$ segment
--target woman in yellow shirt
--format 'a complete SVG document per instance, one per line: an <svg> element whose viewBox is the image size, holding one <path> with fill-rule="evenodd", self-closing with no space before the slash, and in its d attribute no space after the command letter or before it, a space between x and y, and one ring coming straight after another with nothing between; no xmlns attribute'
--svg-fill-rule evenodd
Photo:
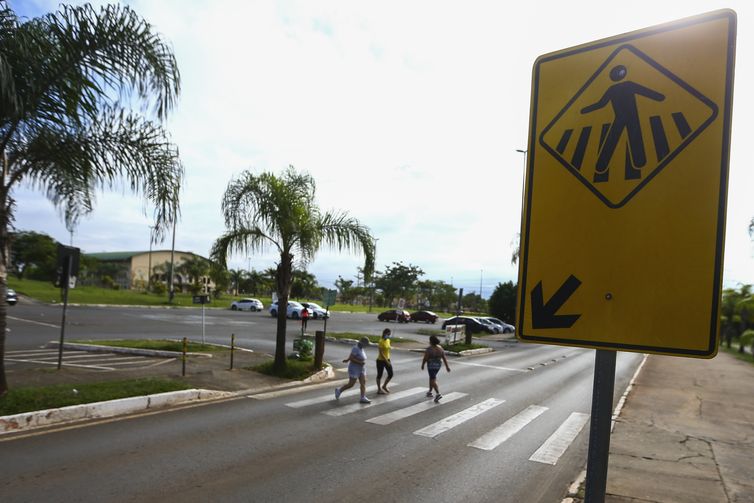
<svg viewBox="0 0 754 503"><path fill-rule="evenodd" d="M391 345L390 343L391 329L383 329L382 337L378 344L379 353L376 360L377 370L377 382L378 394L390 393L387 386L393 376L393 372L392 365L390 361L390 353ZM384 371L387 371L387 377L383 385L381 387L381 380Z"/></svg>

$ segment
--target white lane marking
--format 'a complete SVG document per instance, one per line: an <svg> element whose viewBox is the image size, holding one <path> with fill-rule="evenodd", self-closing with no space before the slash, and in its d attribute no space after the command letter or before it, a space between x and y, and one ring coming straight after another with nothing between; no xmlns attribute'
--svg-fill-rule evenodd
<svg viewBox="0 0 754 503"><path fill-rule="evenodd" d="M505 402L505 400L501 400L490 398L460 412L414 432L414 434L432 438L461 424L492 408Z"/></svg>
<svg viewBox="0 0 754 503"><path fill-rule="evenodd" d="M426 387L417 387L398 392L394 392L386 395L380 395L380 398L373 397L371 403L367 404L356 403L326 411L323 413L332 416L341 416L374 406L379 405L393 401L415 394L425 392Z"/></svg>
<svg viewBox="0 0 754 503"><path fill-rule="evenodd" d="M94 365L88 365L69 363L64 360L62 366L74 367L91 369L100 370L115 370L114 368ZM57 361L51 361L51 362L36 360L15 359L14 362L23 363L31 363L43 365L57 365Z"/></svg>
<svg viewBox="0 0 754 503"><path fill-rule="evenodd" d="M468 444L468 446L484 450L492 450L510 438L543 413L549 408L535 405L531 405L518 414L476 440Z"/></svg>
<svg viewBox="0 0 754 503"><path fill-rule="evenodd" d="M18 350L6 352L6 355L16 357L42 357L46 355L58 355L58 350L27 350L25 351ZM64 354L86 354L86 351L64 351Z"/></svg>
<svg viewBox="0 0 754 503"><path fill-rule="evenodd" d="M294 402L286 403L285 405L292 408L299 408L335 400L334 399L334 387L331 392L326 395L319 396L314 398L302 400ZM366 386L366 391L368 394L373 392L377 390L376 385ZM355 386L350 389L354 390L358 393L359 389L358 385L353 385Z"/></svg>
<svg viewBox="0 0 754 503"><path fill-rule="evenodd" d="M573 412L561 425L528 460L546 464L555 465L560 457L567 449L579 433L589 419L589 414Z"/></svg>
<svg viewBox="0 0 754 503"><path fill-rule="evenodd" d="M460 365L472 366L479 367L490 368L500 370L518 372L524 373L530 370L524 369L519 369L499 366L483 364L478 363L466 362L460 362L456 361L455 364Z"/></svg>
<svg viewBox="0 0 754 503"><path fill-rule="evenodd" d="M399 420L419 413L429 409L435 408L444 403L448 403L468 395L465 393L454 392L444 395L440 403L436 405L432 399L428 398L423 402L366 420L366 422L382 425L387 425Z"/></svg>
<svg viewBox="0 0 754 503"><path fill-rule="evenodd" d="M11 319L12 320L25 322L39 325L53 328L60 329L60 327L61 326L52 324L25 319L12 316L7 316L7 319Z"/></svg>

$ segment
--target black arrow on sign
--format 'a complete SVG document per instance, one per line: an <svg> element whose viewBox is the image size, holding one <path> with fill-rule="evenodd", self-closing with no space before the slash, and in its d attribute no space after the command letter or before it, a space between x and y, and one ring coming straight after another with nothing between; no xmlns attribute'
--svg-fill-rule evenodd
<svg viewBox="0 0 754 503"><path fill-rule="evenodd" d="M569 328L580 318L581 314L557 315L556 313L575 291L580 286L581 281L571 274L553 296L545 304L543 298L542 282L540 281L531 292L532 312L532 325L534 329Z"/></svg>

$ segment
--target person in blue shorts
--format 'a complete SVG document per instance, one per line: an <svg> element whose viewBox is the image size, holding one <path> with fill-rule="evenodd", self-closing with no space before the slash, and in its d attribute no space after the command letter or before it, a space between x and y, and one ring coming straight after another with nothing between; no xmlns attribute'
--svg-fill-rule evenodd
<svg viewBox="0 0 754 503"><path fill-rule="evenodd" d="M348 358L344 359L342 363L348 363L348 368L349 382L341 387L335 389L335 399L338 400L342 392L352 387L358 379L361 393L360 403L372 403L366 396L366 361L367 357L364 348L370 344L368 337L362 337L358 343L353 347Z"/></svg>
<svg viewBox="0 0 754 503"><path fill-rule="evenodd" d="M429 390L426 395L429 398L433 397L433 389L436 394L433 401L437 404L442 397L440 393L436 377L444 362L447 371L451 372L443 349L437 336L432 335L429 340L431 345L425 351L423 360L421 366L422 371L427 364L429 379Z"/></svg>

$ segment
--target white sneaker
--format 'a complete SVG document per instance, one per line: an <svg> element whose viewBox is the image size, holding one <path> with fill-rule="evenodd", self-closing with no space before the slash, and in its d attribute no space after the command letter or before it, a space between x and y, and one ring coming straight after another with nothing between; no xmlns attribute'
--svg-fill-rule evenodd
<svg viewBox="0 0 754 503"><path fill-rule="evenodd" d="M341 392L340 388L336 388L335 393L335 399L338 400L341 394Z"/></svg>
<svg viewBox="0 0 754 503"><path fill-rule="evenodd" d="M360 403L371 403L371 400L366 397L367 396L362 396L360 400Z"/></svg>

